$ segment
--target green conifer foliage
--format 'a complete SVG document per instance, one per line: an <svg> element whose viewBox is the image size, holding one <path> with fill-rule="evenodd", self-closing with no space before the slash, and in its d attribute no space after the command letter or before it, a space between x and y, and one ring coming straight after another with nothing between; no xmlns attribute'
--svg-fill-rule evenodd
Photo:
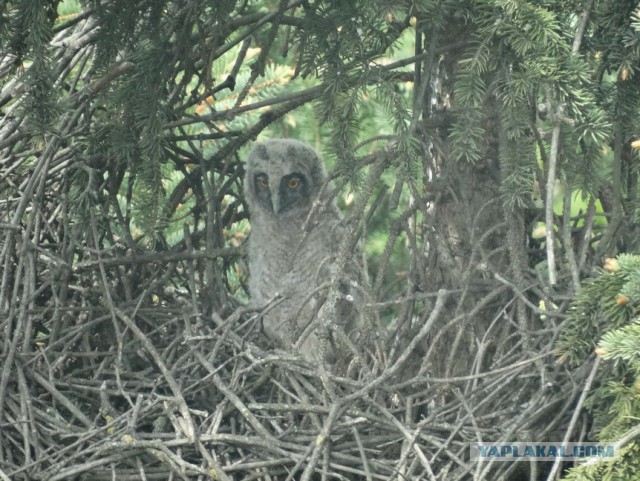
<svg viewBox="0 0 640 481"><path fill-rule="evenodd" d="M620 453L620 457L613 460L602 460L572 469L564 479L569 480L634 480L640 468L637 439L640 434L639 424L640 410L640 256L624 254L615 259L608 259L603 272L584 286L583 290L575 299L558 344L563 357L577 364L595 351L603 360L598 378L598 384L586 403L594 419L593 431L599 441L613 444Z"/></svg>

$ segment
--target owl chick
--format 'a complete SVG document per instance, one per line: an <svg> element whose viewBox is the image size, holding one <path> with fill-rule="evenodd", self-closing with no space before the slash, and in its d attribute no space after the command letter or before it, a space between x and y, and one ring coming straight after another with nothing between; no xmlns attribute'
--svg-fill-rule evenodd
<svg viewBox="0 0 640 481"><path fill-rule="evenodd" d="M341 299L339 308L329 310L330 319L321 319L327 310L323 306L333 271L334 261L344 233L339 212L334 204L323 199L322 189L328 178L322 160L312 148L300 141L288 139L273 139L256 144L249 155L244 183L245 198L249 208L251 229L248 247L249 290L254 306L264 306L278 295L284 298L263 315L263 329L268 336L286 350L293 350L296 345L305 359L309 361L334 362L336 355L336 332L347 333L354 327L355 309L344 308L350 299L347 294ZM310 224L309 219L312 208L314 221Z"/></svg>

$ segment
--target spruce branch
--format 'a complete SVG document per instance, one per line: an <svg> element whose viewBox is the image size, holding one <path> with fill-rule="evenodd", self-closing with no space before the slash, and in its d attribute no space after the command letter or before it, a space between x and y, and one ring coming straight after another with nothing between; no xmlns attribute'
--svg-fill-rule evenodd
<svg viewBox="0 0 640 481"><path fill-rule="evenodd" d="M579 52L585 32L586 27L589 17L593 3L593 0L588 0L584 7L582 14L580 16L580 20L574 38L572 46L572 55L576 56Z"/></svg>
<svg viewBox="0 0 640 481"><path fill-rule="evenodd" d="M554 217L553 206L560 141L561 129L562 123L564 119L565 107L564 103L560 103L553 108L550 90L546 90L546 102L547 112L552 113L552 132L547 173L545 211L546 245L547 260L549 275L549 285L554 286L557 282L556 263L554 245L555 247ZM579 25L574 36L571 55L574 57L578 54L584 33L591 6L593 2L590 0L586 6L581 16ZM574 277L577 275L576 263L573 250L569 255L569 261ZM565 249L570 249L572 245L566 245ZM565 222L569 222L566 218Z"/></svg>
<svg viewBox="0 0 640 481"><path fill-rule="evenodd" d="M615 244L614 240L619 233L620 227L623 221L622 190L622 171L623 127L620 122L617 122L614 128L613 141L613 159L611 184L612 194L611 199L612 205L607 227L596 251L596 258L601 259L605 256L614 252Z"/></svg>
<svg viewBox="0 0 640 481"><path fill-rule="evenodd" d="M558 105L555 111L549 157L549 162L547 172L545 210L546 246L547 262L549 274L549 283L552 287L557 283L557 279L555 255L555 235L554 228L555 224L553 207L554 205L554 196L560 139L561 126L564 109L564 105ZM551 102L550 93L547 91L547 101L549 110L551 110Z"/></svg>
<svg viewBox="0 0 640 481"><path fill-rule="evenodd" d="M573 289L573 293L579 294L581 286L579 267L576 258L571 231L571 219L572 190L568 187L564 192L563 207L562 238L565 255L569 271L571 275Z"/></svg>

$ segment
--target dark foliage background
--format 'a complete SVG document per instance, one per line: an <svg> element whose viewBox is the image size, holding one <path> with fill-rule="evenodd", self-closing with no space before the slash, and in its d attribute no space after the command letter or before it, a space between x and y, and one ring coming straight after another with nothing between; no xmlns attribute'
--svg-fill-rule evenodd
<svg viewBox="0 0 640 481"><path fill-rule="evenodd" d="M573 471L571 479L634 479L638 364L594 360L593 352L605 330L623 328L637 319L636 258L625 258L621 274L604 275L595 270L608 256L638 251L638 132L640 12L636 1L561 0L249 1L0 0L0 353L0 479L474 479L556 479L566 463L479 463L469 460L469 442L591 440L619 441L626 450L609 472ZM244 242L250 230L242 197L243 160L253 139L281 136L303 139L323 153L332 169L337 198L354 235L364 240L370 287L367 307L388 329L368 362L355 363L347 373L329 372L270 346L260 331L259 311L247 307ZM612 404L621 418L606 417ZM347 242L335 249L347 256Z"/></svg>

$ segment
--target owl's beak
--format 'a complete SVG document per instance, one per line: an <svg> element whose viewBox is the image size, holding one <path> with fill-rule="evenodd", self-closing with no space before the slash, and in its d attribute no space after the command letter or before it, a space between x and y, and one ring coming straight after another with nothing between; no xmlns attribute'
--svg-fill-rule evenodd
<svg viewBox="0 0 640 481"><path fill-rule="evenodd" d="M273 211L277 216L280 212L281 206L280 198L278 193L274 193L276 194L272 196L272 205Z"/></svg>

